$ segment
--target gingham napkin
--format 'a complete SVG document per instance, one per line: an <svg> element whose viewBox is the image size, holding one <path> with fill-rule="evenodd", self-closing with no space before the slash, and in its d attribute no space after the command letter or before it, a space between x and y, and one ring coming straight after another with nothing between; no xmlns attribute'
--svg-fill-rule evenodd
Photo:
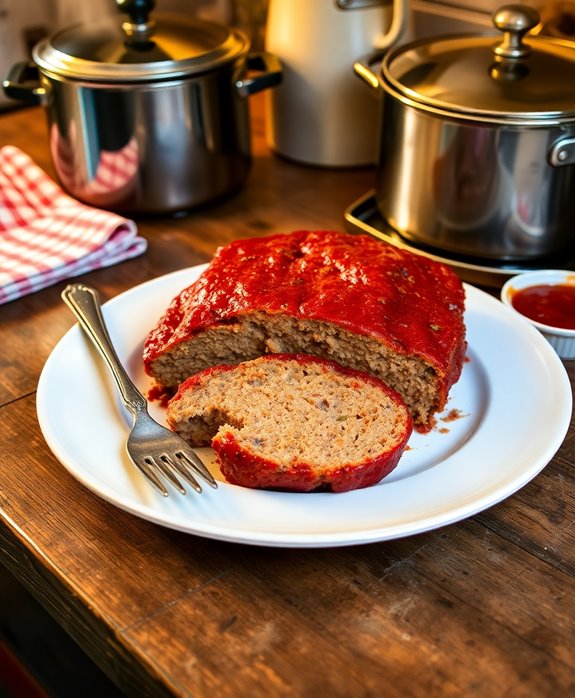
<svg viewBox="0 0 575 698"><path fill-rule="evenodd" d="M0 304L7 302L54 284L62 280L115 264L143 253L147 246L146 240L138 235L135 223L114 213L85 205L66 194L30 157L14 146L0 147Z"/></svg>

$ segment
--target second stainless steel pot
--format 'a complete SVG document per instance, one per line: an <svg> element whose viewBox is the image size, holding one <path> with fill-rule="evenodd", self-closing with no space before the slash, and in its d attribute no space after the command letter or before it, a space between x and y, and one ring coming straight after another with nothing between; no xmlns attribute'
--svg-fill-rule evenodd
<svg viewBox="0 0 575 698"><path fill-rule="evenodd" d="M412 43L386 54L379 75L365 62L356 64L356 72L375 88L385 91L376 182L376 200L383 217L405 237L425 246L468 256L505 260L530 260L559 252L575 245L575 91L575 47L540 37L522 38L539 21L536 12L525 6L506 6L494 15L494 22L504 36L454 36Z"/></svg>
<svg viewBox="0 0 575 698"><path fill-rule="evenodd" d="M46 106L52 159L62 184L73 196L92 205L126 212L145 213L181 212L214 201L241 188L250 170L251 154L247 96L281 82L280 62L268 54L249 55L249 41L241 31L177 15L158 15L157 23L148 16L154 2L125 2L117 3L131 15L122 25L115 16L97 23L65 29L39 43L33 50L34 65L16 65L3 86L9 96ZM30 82L30 67L35 73Z"/></svg>

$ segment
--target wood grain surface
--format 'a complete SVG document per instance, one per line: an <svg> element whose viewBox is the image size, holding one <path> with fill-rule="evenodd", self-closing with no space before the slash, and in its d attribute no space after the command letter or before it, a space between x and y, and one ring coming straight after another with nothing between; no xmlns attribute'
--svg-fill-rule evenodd
<svg viewBox="0 0 575 698"><path fill-rule="evenodd" d="M45 444L36 419L35 392L40 371L54 346L75 321L59 299L63 283L0 307L1 428L0 433L0 561L21 581L121 689L132 696L398 696L558 697L575 694L575 424L552 462L531 483L495 507L466 520L431 532L391 542L331 549L271 549L211 541L169 530L129 515L93 495L66 472ZM343 210L373 186L373 170L332 171L300 166L271 155L263 137L263 97L252 98L254 166L245 188L232 198L184 217L137 220L139 231L150 241L147 255L82 277L108 299L139 283L177 269L207 261L218 245L237 238L303 228L344 228ZM17 144L52 174L43 111L31 108L0 115L0 145ZM566 364L572 385L575 380L575 362Z"/></svg>

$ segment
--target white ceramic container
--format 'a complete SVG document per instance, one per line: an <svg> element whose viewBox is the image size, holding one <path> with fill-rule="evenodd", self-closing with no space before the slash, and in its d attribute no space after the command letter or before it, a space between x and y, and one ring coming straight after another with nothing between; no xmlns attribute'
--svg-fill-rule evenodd
<svg viewBox="0 0 575 698"><path fill-rule="evenodd" d="M266 49L282 61L284 79L267 101L266 140L274 152L297 162L324 167L351 167L374 164L377 156L377 138L380 120L378 95L369 93L354 74L353 67L355 61L375 51L383 51L402 36L407 21L406 0L385 0L366 2L345 2L333 0L270 0L266 29Z"/></svg>
<svg viewBox="0 0 575 698"><path fill-rule="evenodd" d="M512 303L512 298L516 292L529 287L540 285L569 284L575 286L575 272L567 270L538 270L540 271L527 272L511 277L503 286L501 290L501 301L516 313L522 316L543 334L562 359L575 359L575 330L556 327L539 322L523 315L516 310Z"/></svg>

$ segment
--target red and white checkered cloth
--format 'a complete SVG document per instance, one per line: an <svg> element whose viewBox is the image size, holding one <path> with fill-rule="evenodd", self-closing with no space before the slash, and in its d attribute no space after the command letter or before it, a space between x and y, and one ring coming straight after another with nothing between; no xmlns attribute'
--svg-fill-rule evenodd
<svg viewBox="0 0 575 698"><path fill-rule="evenodd" d="M135 223L114 213L85 205L66 194L30 157L14 146L0 147L0 305L68 278L80 275L96 269L112 265L143 253L147 246L146 240L138 236Z"/></svg>

